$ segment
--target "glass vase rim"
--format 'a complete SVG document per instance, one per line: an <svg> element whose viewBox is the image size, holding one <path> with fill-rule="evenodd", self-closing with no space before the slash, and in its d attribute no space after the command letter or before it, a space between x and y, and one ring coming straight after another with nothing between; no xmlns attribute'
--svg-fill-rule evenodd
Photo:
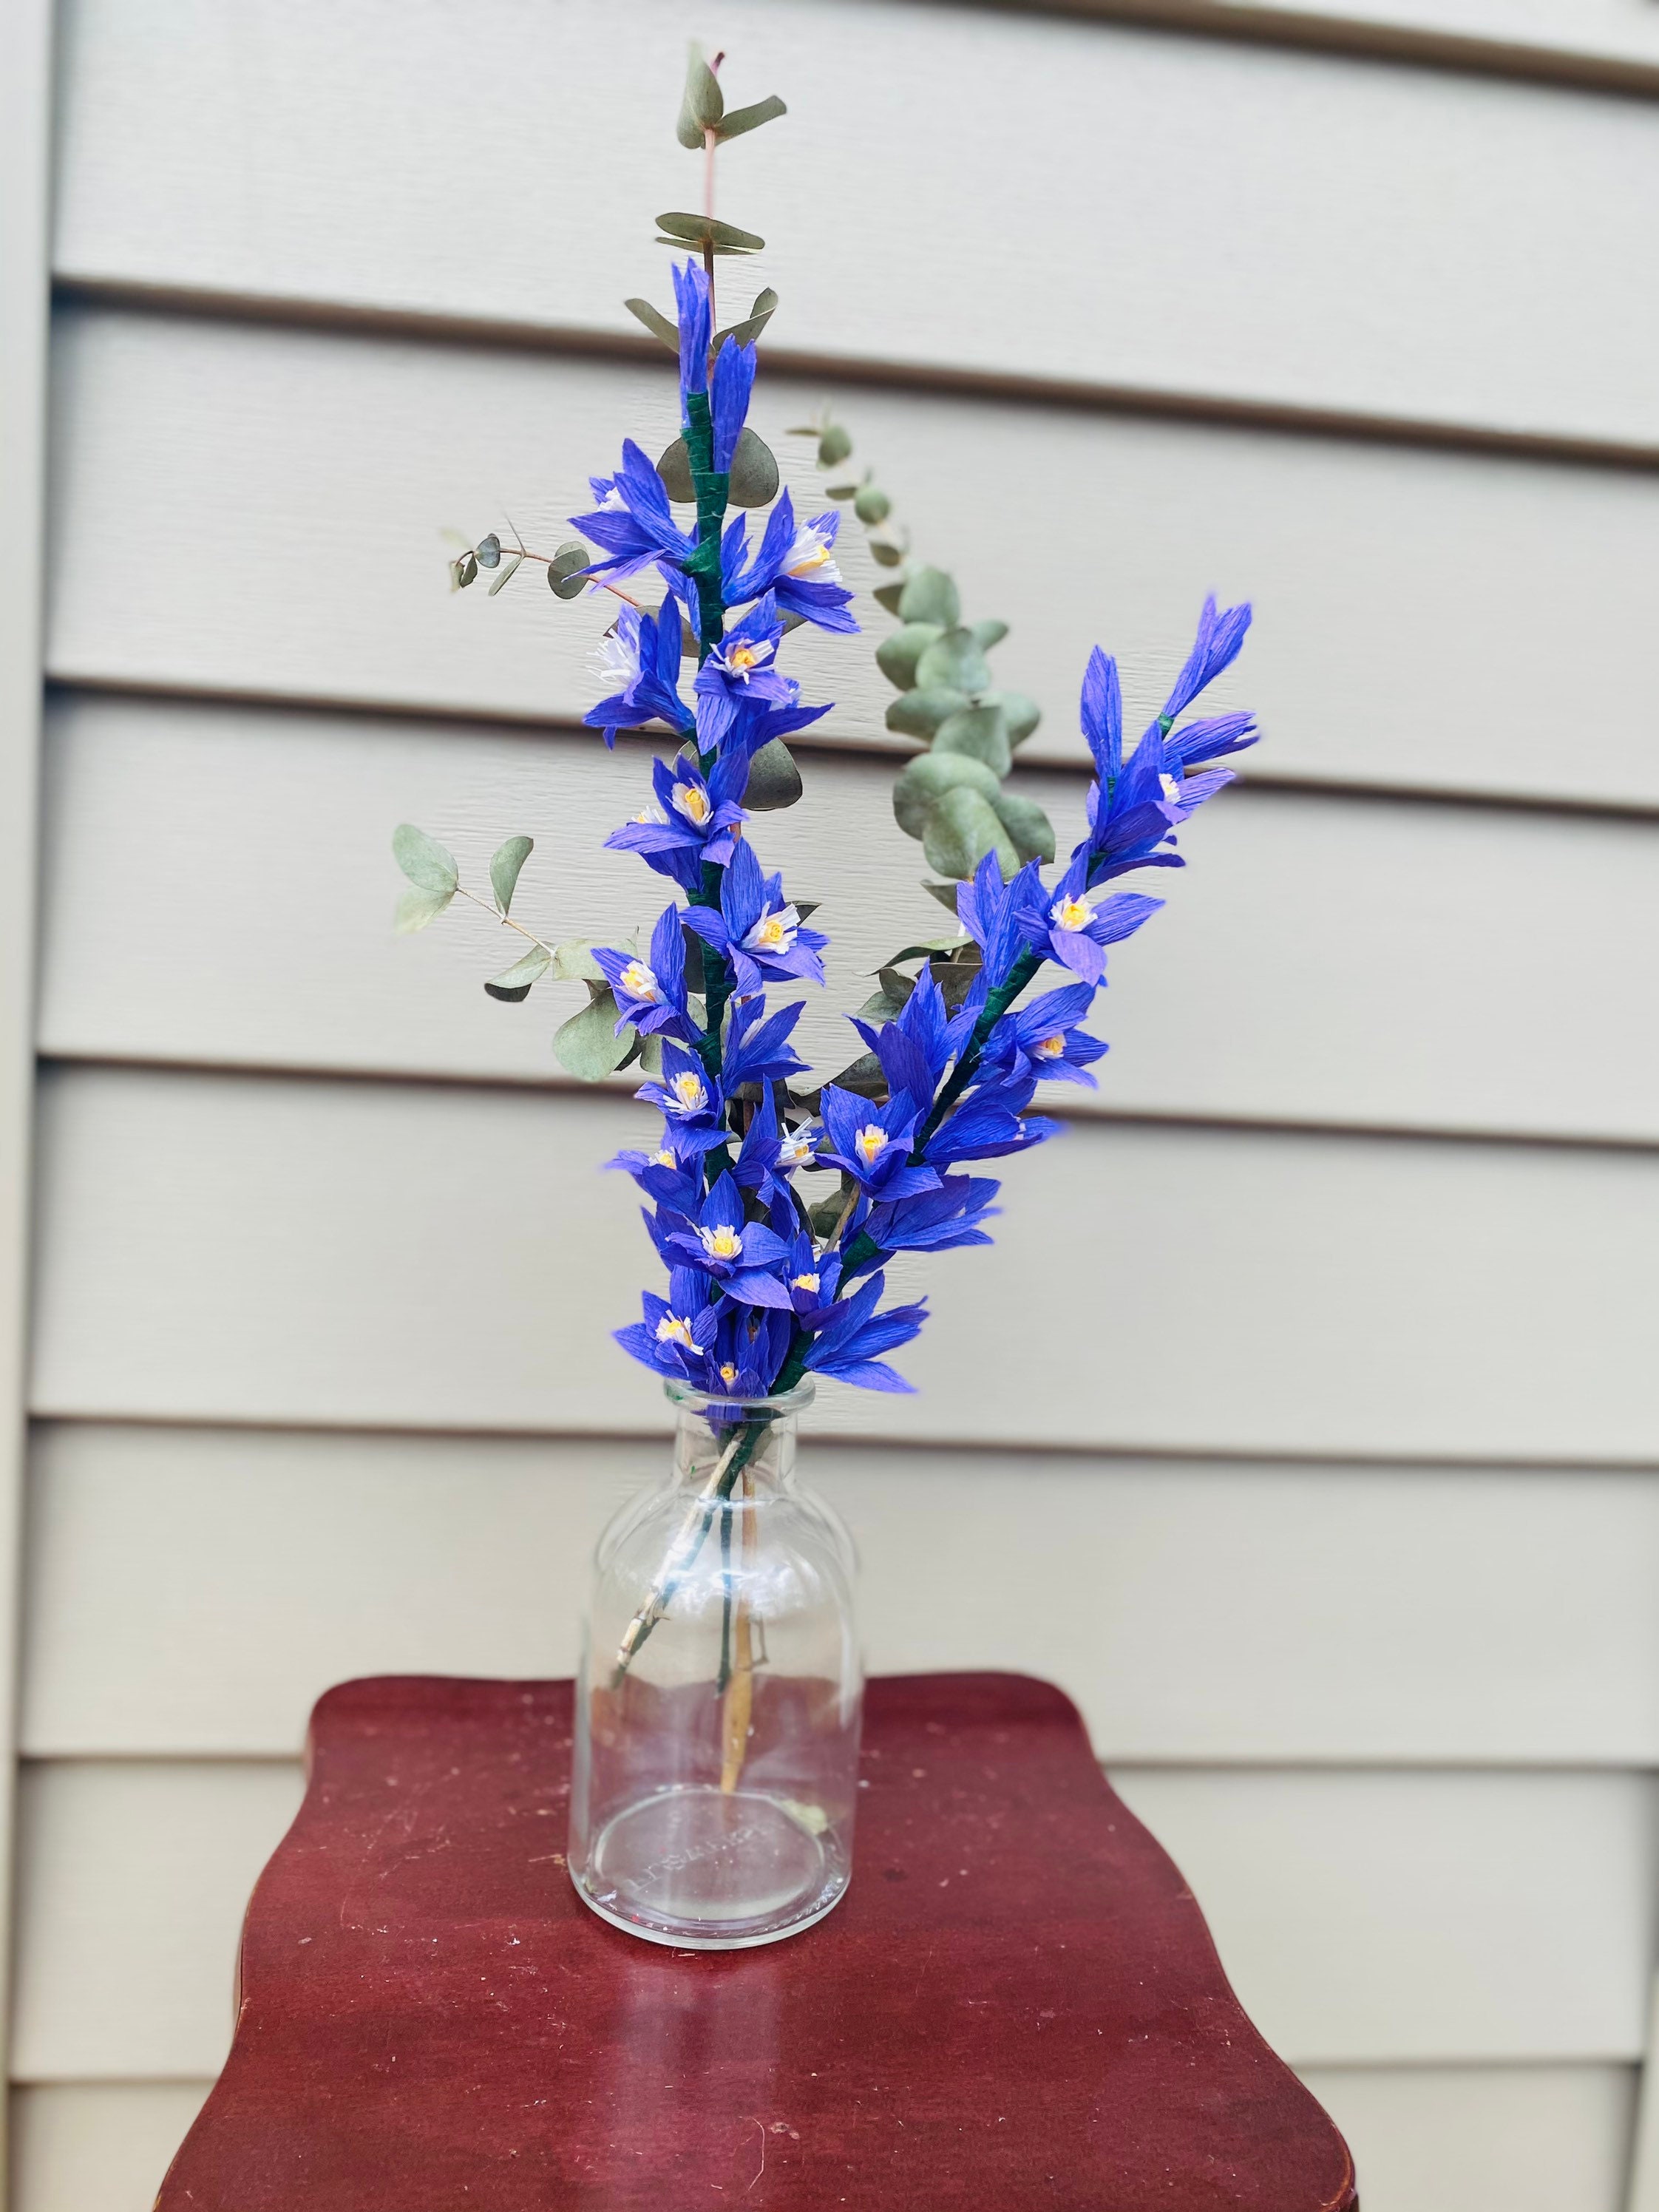
<svg viewBox="0 0 1659 2212"><path fill-rule="evenodd" d="M809 1408L816 1400L815 1381L809 1376L784 1393L771 1396L729 1397L690 1382L665 1378L664 1384L665 1395L678 1413L697 1415L720 1427L795 1416Z"/></svg>

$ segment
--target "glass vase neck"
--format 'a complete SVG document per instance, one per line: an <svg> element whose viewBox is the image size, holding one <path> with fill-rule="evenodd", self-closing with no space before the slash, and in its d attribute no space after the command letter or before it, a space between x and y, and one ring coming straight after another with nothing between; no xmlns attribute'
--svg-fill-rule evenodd
<svg viewBox="0 0 1659 2212"><path fill-rule="evenodd" d="M715 1499L762 1496L785 1487L793 1478L799 1414L812 1402L814 1393L810 1381L782 1397L727 1401L686 1386L669 1384L665 1392L677 1412L673 1480L677 1487L690 1488Z"/></svg>

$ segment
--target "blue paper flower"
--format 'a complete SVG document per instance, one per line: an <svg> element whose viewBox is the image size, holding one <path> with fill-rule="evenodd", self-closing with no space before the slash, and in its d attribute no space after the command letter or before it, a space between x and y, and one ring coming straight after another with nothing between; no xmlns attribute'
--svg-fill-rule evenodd
<svg viewBox="0 0 1659 2212"><path fill-rule="evenodd" d="M720 747L744 707L752 704L783 708L794 705L799 689L775 666L775 654L783 633L773 598L769 593L739 619L709 653L696 678L694 690L697 696L696 720L700 749L705 754Z"/></svg>
<svg viewBox="0 0 1659 2212"><path fill-rule="evenodd" d="M572 526L604 549L609 557L580 572L593 576L611 574L620 578L667 556L680 563L692 556L696 544L674 522L665 487L653 464L637 444L627 439L615 477L591 480L600 505L587 514L568 517Z"/></svg>
<svg viewBox="0 0 1659 2212"><path fill-rule="evenodd" d="M887 1392L909 1393L914 1388L877 1355L913 1340L927 1318L926 1302L876 1312L886 1285L884 1273L872 1275L852 1296L832 1309L805 1357L807 1370Z"/></svg>
<svg viewBox="0 0 1659 2212"><path fill-rule="evenodd" d="M1077 1026L1087 1012L1094 995L1094 985L1081 981L1047 992L1026 1006L1009 1012L998 1022L986 1042L981 1065L1009 1082L1062 1079L1092 1088L1098 1086L1086 1069L1108 1051L1107 1044Z"/></svg>
<svg viewBox="0 0 1659 2212"><path fill-rule="evenodd" d="M820 1094L820 1113L823 1128L818 1157L822 1163L838 1166L866 1193L896 1199L935 1188L939 1178L931 1168L908 1164L908 1156L921 1115L908 1093L880 1104L834 1085L826 1085Z"/></svg>
<svg viewBox="0 0 1659 2212"><path fill-rule="evenodd" d="M596 659L601 681L618 687L584 714L585 725L604 729L607 746L614 748L617 729L637 727L658 719L683 732L691 727L693 716L677 692L683 635L677 603L670 599L657 617L623 605L611 629L602 641Z"/></svg>
<svg viewBox="0 0 1659 2212"><path fill-rule="evenodd" d="M746 527L741 517L726 535L722 546L722 590L726 605L738 606L770 591L781 612L793 613L830 631L856 632L860 626L848 611L854 595L844 585L832 555L842 517L832 509L797 525L791 495L786 488L772 510L752 560L748 558Z"/></svg>
<svg viewBox="0 0 1659 2212"><path fill-rule="evenodd" d="M735 847L732 830L749 818L739 802L748 775L748 763L738 753L720 757L706 778L688 749L670 763L658 759L652 764L656 806L643 811L606 838L607 849L637 851L655 871L671 877L690 893L700 889L703 863L726 864Z"/></svg>
<svg viewBox="0 0 1659 2212"><path fill-rule="evenodd" d="M693 1033L687 998L684 941L679 908L671 906L659 916L653 932L648 960L614 948L593 948L593 958L609 982L618 1007L617 1034L630 1023L644 1036L660 1031L688 1041Z"/></svg>
<svg viewBox="0 0 1659 2212"><path fill-rule="evenodd" d="M1194 645L1164 707L1161 720L1166 729L1195 697L1237 657L1251 621L1253 612L1248 602L1219 611L1213 594L1207 597L1201 612Z"/></svg>
<svg viewBox="0 0 1659 2212"><path fill-rule="evenodd" d="M726 1135L723 1120L726 1100L699 1056L671 1042L664 1046L662 1078L641 1086L635 1097L658 1108L665 1116L665 1146L684 1158L709 1151L725 1144Z"/></svg>
<svg viewBox="0 0 1659 2212"><path fill-rule="evenodd" d="M763 876L750 842L740 838L722 876L720 908L696 904L685 910L685 923L731 962L739 994L750 994L761 989L763 981L792 978L823 983L824 976L820 955L830 939L802 923L797 908L783 898L781 875Z"/></svg>
<svg viewBox="0 0 1659 2212"><path fill-rule="evenodd" d="M686 399L692 392L703 393L708 388L708 358L712 336L712 304L707 272L695 261L689 258L672 264L672 275L678 314L680 386L683 411Z"/></svg>
<svg viewBox="0 0 1659 2212"><path fill-rule="evenodd" d="M683 1264L690 1264L711 1276L726 1295L744 1304L793 1310L793 1299L780 1275L780 1264L790 1258L790 1246L763 1224L745 1220L742 1192L729 1170L720 1175L691 1221L670 1231L665 1243Z"/></svg>
<svg viewBox="0 0 1659 2212"><path fill-rule="evenodd" d="M1019 924L1029 940L1091 986L1098 984L1105 972L1105 946L1128 936L1164 904L1162 901L1136 893L1116 894L1094 906L1085 896L1090 882L1090 863L1087 853L1075 856L1044 906L1023 911Z"/></svg>

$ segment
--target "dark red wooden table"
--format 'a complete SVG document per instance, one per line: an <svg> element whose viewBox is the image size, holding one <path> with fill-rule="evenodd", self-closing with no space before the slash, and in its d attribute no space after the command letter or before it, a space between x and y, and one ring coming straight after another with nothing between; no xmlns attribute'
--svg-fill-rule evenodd
<svg viewBox="0 0 1659 2212"><path fill-rule="evenodd" d="M243 1935L236 2039L225 2071L161 2188L161 2212L675 2212L727 2203L754 2212L1356 2212L1352 2160L1330 2120L1256 2034L1227 1985L1200 1911L1172 1863L1105 1784L1073 1706L1054 1687L1021 1676L970 1674L879 1679L870 1684L854 1883L842 1906L802 1937L745 1953L684 1954L643 1944L604 1925L576 1900L562 1860L571 1727L571 1685L413 1678L361 1680L330 1692L315 1710L307 1798L255 1891Z"/></svg>

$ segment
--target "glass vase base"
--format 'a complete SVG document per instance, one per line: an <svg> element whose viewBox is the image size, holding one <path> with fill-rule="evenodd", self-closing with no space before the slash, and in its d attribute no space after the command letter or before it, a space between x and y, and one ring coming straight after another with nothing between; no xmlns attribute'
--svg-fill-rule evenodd
<svg viewBox="0 0 1659 2212"><path fill-rule="evenodd" d="M847 1887L850 1870L831 1832L813 1832L811 1808L801 1808L807 1817L759 1793L699 1787L668 1790L627 1808L601 1830L587 1867L571 1870L579 1896L599 1917L636 1937L684 1949L738 1949L778 1941L811 1927L834 1908Z"/></svg>

